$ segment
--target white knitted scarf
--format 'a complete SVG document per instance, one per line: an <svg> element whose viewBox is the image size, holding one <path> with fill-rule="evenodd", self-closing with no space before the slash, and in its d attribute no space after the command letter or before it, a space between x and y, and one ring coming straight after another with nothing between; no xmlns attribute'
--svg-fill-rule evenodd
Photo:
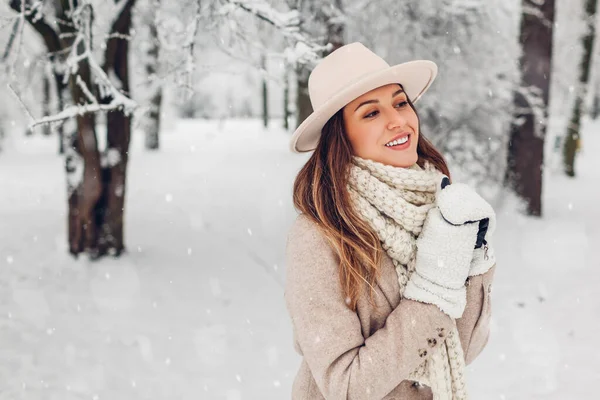
<svg viewBox="0 0 600 400"><path fill-rule="evenodd" d="M427 163L423 169L416 164L409 168L399 168L353 156L353 164L350 170L348 189L355 208L377 234L381 242L383 248L392 260L397 272L401 298L408 281L415 268L416 252L416 239L420 233L429 209L434 207L436 188L440 181L440 173L431 165ZM464 355L455 323L442 344L433 350L432 354L410 374L409 379L431 387L434 400L467 400Z"/></svg>

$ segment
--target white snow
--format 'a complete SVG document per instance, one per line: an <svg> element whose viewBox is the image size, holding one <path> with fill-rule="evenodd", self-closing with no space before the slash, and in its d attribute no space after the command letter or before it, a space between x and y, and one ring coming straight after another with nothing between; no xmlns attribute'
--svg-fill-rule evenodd
<svg viewBox="0 0 600 400"><path fill-rule="evenodd" d="M102 154L101 164L103 168L104 167L112 168L119 164L121 161L121 156L119 150L116 148L108 148L106 152Z"/></svg>
<svg viewBox="0 0 600 400"><path fill-rule="evenodd" d="M126 256L94 262L70 259L66 246L66 197L63 159L56 155L56 138L13 136L0 156L0 362L0 399L287 399L300 360L292 348L292 332L283 297L285 237L295 214L291 202L292 180L307 156L288 153L288 134L275 127L264 132L258 120L225 122L179 121L162 134L160 152L144 152L142 133L136 132L132 139L126 195ZM499 266L493 292L492 336L486 349L467 370L473 399L594 399L593 385L600 379L600 351L596 348L600 322L600 261L594 250L600 243L600 157L600 122L586 125L582 155L578 161L578 177L547 176L544 196L545 216L541 221L516 214L515 203L509 195L497 202L498 226L495 243Z"/></svg>

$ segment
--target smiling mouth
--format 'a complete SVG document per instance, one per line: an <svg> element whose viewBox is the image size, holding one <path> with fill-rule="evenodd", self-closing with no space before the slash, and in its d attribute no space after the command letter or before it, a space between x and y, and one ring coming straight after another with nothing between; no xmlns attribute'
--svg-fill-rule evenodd
<svg viewBox="0 0 600 400"><path fill-rule="evenodd" d="M410 142L410 133L402 133L404 134L400 134L395 137L389 142L384 145L389 148L396 149L407 147Z"/></svg>
<svg viewBox="0 0 600 400"><path fill-rule="evenodd" d="M393 147L395 146L404 144L408 142L409 140L409 136L405 136L404 138L398 139L388 143L384 146L389 147Z"/></svg>

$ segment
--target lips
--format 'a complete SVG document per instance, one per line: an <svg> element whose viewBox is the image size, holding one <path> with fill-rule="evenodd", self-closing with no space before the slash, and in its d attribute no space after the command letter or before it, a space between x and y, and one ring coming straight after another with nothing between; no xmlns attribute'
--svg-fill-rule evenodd
<svg viewBox="0 0 600 400"><path fill-rule="evenodd" d="M394 150L402 150L406 148L410 145L411 139L411 134L408 132L404 132L395 136L389 141L385 145L386 148Z"/></svg>

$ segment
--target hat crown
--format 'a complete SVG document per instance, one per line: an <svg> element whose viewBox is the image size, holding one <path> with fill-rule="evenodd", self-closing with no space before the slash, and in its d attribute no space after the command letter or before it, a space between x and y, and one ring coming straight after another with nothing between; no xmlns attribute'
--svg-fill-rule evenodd
<svg viewBox="0 0 600 400"><path fill-rule="evenodd" d="M321 61L312 71L308 83L308 87L310 99L313 109L318 109L338 93L361 78L372 73L386 69L390 67L388 63L367 48L359 42L355 42L341 47L330 54Z"/></svg>

